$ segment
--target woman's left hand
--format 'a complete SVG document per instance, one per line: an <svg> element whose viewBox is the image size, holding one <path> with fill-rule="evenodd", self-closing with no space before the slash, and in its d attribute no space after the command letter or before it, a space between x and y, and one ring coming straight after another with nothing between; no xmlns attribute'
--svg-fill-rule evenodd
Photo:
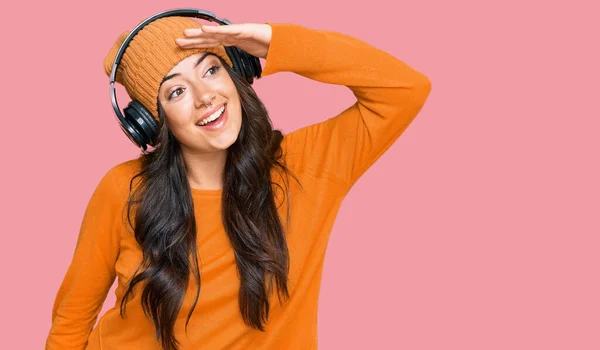
<svg viewBox="0 0 600 350"><path fill-rule="evenodd" d="M244 23L242 24L218 25L201 25L201 28L188 28L184 30L185 37L176 39L176 44L183 48L202 48L215 47L220 45L227 46L235 46L254 56L265 59L270 45L272 32L270 24L250 23Z"/></svg>

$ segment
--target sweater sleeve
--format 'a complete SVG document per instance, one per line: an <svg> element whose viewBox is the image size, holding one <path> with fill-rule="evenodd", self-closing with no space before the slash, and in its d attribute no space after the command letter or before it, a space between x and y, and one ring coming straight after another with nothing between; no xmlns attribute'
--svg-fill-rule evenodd
<svg viewBox="0 0 600 350"><path fill-rule="evenodd" d="M46 349L84 349L108 293L116 277L115 266L119 250L119 238L114 226L115 219L119 217L119 193L115 183L116 177L113 169L107 172L100 181L90 198L84 214L71 263L57 293L52 310L52 323L46 342Z"/></svg>
<svg viewBox="0 0 600 350"><path fill-rule="evenodd" d="M321 122L301 128L286 135L286 151L295 163L319 176L325 176L341 182L347 192L358 179L399 137L420 111L430 93L431 85L428 78L393 56L354 37L331 31L310 29L296 24L269 24L272 28L272 37L262 76L286 70L320 82L347 86L358 100L337 115ZM311 106L303 102L302 106L310 113Z"/></svg>

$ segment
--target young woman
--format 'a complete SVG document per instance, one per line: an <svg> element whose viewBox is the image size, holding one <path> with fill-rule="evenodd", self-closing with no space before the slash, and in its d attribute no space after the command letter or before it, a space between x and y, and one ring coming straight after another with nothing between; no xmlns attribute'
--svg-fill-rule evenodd
<svg viewBox="0 0 600 350"><path fill-rule="evenodd" d="M361 175L395 142L422 108L432 88L428 78L391 55L353 37L331 31L310 29L296 24L252 23L205 27L189 17L165 17L152 22L135 36L126 50L117 73L117 81L124 85L130 96L142 102L159 124L158 144L153 151L113 167L105 174L92 196L85 213L73 259L57 295L52 314L52 325L45 348L49 349L317 349L317 308L322 268L329 235L342 200ZM262 77L286 70L319 82L347 86L358 100L338 115L287 134L273 129L266 109L247 81L234 71L223 46L235 46L266 61ZM117 276L116 303L93 328L108 291ZM105 70L108 75L126 31L119 38L105 60ZM297 101L307 113L315 112L311 100Z"/></svg>

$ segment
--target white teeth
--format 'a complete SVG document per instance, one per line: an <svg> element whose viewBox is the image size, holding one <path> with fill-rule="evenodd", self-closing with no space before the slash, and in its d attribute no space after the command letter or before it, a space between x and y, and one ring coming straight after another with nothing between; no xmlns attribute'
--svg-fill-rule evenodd
<svg viewBox="0 0 600 350"><path fill-rule="evenodd" d="M219 117L220 117L224 110L225 106L222 106L222 107L207 118L197 123L196 125L204 125L208 123L209 122L213 121Z"/></svg>

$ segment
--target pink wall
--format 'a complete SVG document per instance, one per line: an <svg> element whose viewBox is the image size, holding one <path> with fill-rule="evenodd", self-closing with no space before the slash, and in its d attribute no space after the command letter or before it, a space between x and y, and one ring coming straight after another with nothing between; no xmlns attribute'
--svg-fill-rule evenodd
<svg viewBox="0 0 600 350"><path fill-rule="evenodd" d="M2 6L2 147L2 274L2 349L41 349L49 330L53 300L72 256L85 205L99 179L109 167L138 155L138 151L118 127L110 105L108 81L101 61L118 35L156 12L176 7L201 7L235 22L287 22L351 34L389 52L429 77L434 88L423 110L394 146L358 181L344 202L332 234L324 269L318 321L320 349L600 349L600 310L599 253L600 236L599 100L598 7L593 1L545 2L416 1L406 2L375 0L364 2L307 0L293 4L273 0L227 2L165 1L126 2L109 0L100 2L46 2L18 1ZM289 132L335 115L355 100L347 88L322 84L284 72L255 82L255 89L268 107L276 128ZM290 107L299 102L319 107L317 114ZM105 304L105 311L115 302L112 290ZM128 100L120 88L120 105L125 106Z"/></svg>

